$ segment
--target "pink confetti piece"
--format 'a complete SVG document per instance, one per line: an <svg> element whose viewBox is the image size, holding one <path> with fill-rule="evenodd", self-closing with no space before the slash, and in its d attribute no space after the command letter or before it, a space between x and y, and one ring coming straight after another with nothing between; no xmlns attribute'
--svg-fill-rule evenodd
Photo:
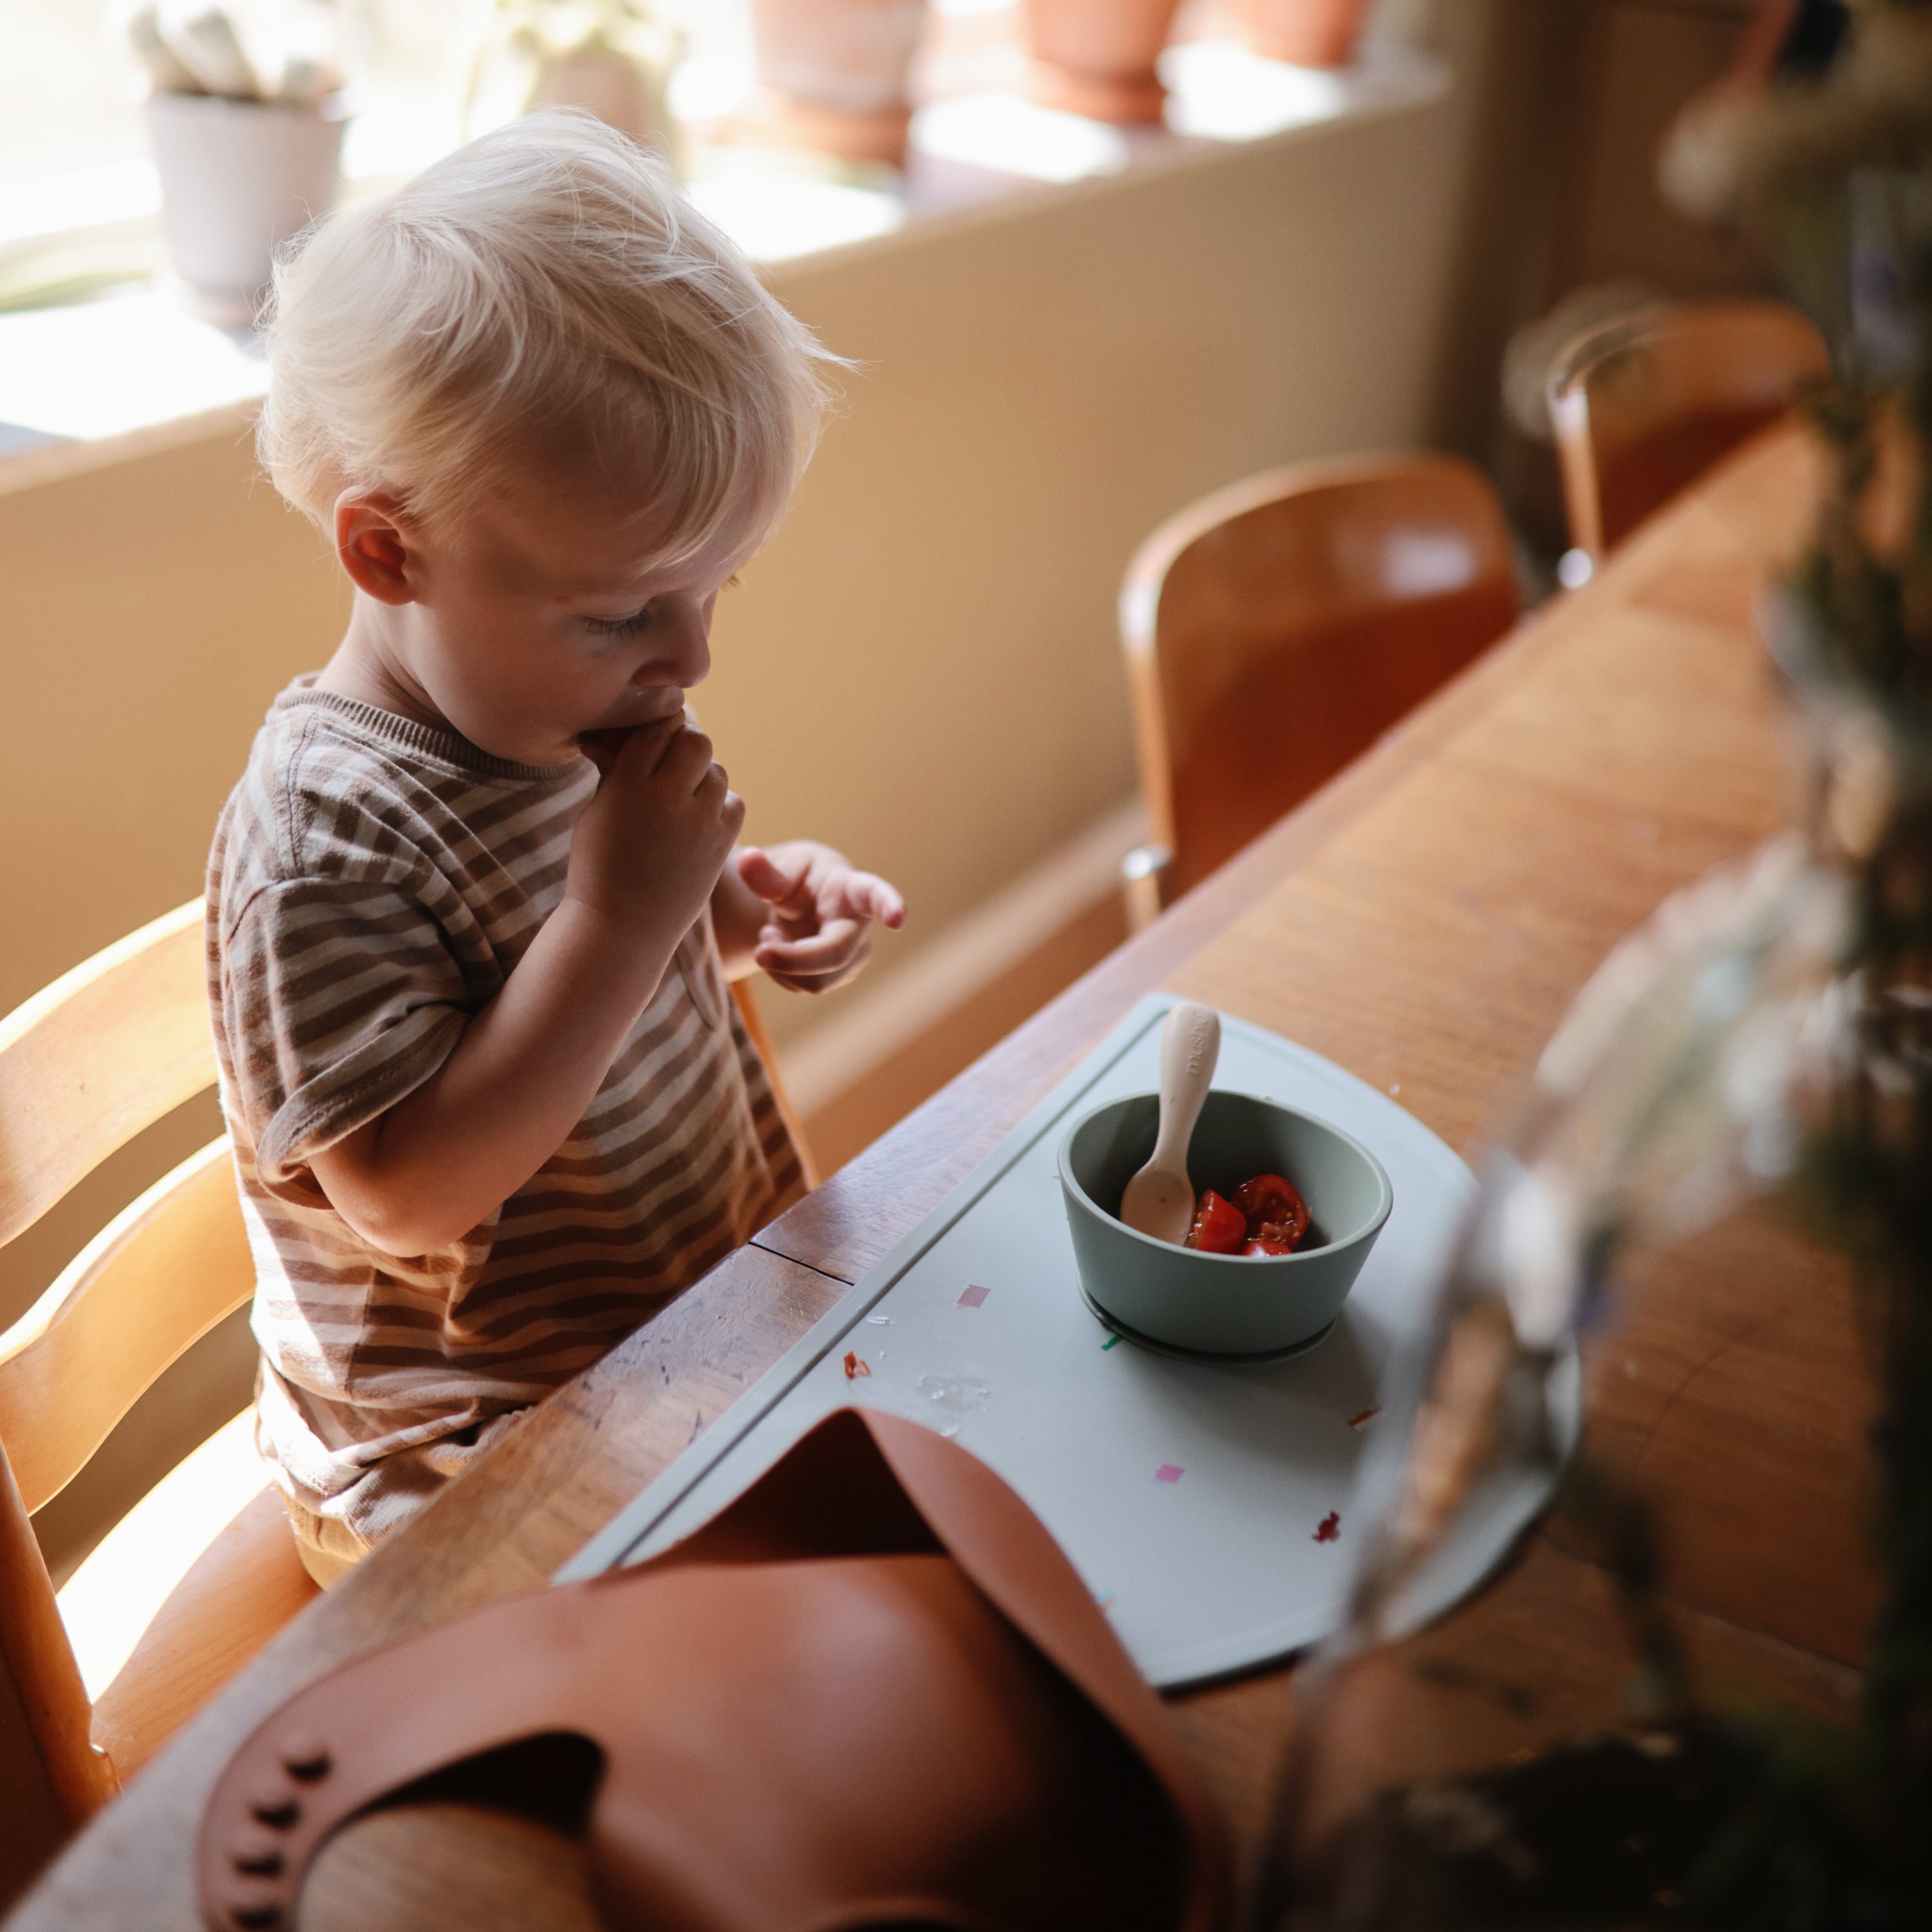
<svg viewBox="0 0 1932 1932"><path fill-rule="evenodd" d="M1154 1478L1156 1481L1169 1484L1178 1484L1185 1472L1182 1466L1164 1463L1156 1470Z"/></svg>
<svg viewBox="0 0 1932 1932"><path fill-rule="evenodd" d="M1313 1539L1320 1544L1339 1540L1340 1527L1339 1513L1330 1511L1323 1520L1314 1534Z"/></svg>
<svg viewBox="0 0 1932 1932"><path fill-rule="evenodd" d="M1352 1429L1358 1430L1364 1427L1382 1412L1381 1406L1376 1405L1348 1418L1347 1425Z"/></svg>
<svg viewBox="0 0 1932 1932"><path fill-rule="evenodd" d="M990 1291L984 1286L976 1284L968 1284L958 1297L956 1306L962 1308L977 1307L985 1304Z"/></svg>
<svg viewBox="0 0 1932 1932"><path fill-rule="evenodd" d="M844 1370L847 1379L853 1379L860 1376L869 1376L872 1372L869 1365L854 1352L848 1351L844 1358Z"/></svg>

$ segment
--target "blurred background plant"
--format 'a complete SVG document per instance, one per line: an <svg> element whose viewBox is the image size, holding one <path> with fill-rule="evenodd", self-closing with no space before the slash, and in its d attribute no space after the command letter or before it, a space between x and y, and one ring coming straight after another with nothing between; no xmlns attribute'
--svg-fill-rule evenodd
<svg viewBox="0 0 1932 1932"><path fill-rule="evenodd" d="M1790 1195L1810 1225L1850 1257L1866 1298L1882 1402L1871 1432L1878 1482L1875 1536L1886 1589L1866 1669L1865 1731L1853 1760L1874 1810L1869 1823L1898 1924L1932 1924L1932 497L1926 462L1932 443L1932 7L1924 0L1868 0L1827 84L1704 106L1683 124L1664 160L1666 183L1697 212L1741 223L1761 239L1833 348L1834 380L1810 397L1808 413L1830 454L1815 542L1794 572L1771 629L1774 650L1801 692L1830 753L1815 808L1818 838L1852 884L1846 984L1856 990L1853 1049L1808 1142Z"/></svg>
<svg viewBox="0 0 1932 1932"><path fill-rule="evenodd" d="M640 142L660 146L682 166L678 128L666 104L669 78L686 50L682 29L664 10L644 0L495 0L472 66L465 106L465 131L472 135L538 106L581 107Z"/></svg>
<svg viewBox="0 0 1932 1932"><path fill-rule="evenodd" d="M1301 1724L1283 1787L1279 1864L1263 1886L1258 1924L1349 1928L1678 1922L1774 1932L1901 1931L1932 1924L1932 3L1866 0L1829 71L1718 92L1693 104L1661 157L1662 178L1679 204L1756 236L1832 347L1833 373L1801 399L1826 457L1813 539L1786 581L1765 594L1763 628L1804 728L1802 823L1745 865L1679 896L1606 962L1544 1053L1528 1104L1495 1159L1430 1336L1408 1363L1406 1423L1375 1446L1354 1508L1368 1528L1345 1630L1298 1675ZM1689 1243L1754 1201L1786 1232L1844 1256L1855 1284L1880 1406L1870 1430L1877 1614L1868 1634L1856 1719L1840 1721L1726 1693L1696 1666L1684 1640L1668 1496L1588 1445L1566 1467L1563 1386L1578 1343L1606 1330L1658 1251ZM1444 1666L1417 1647L1404 1605L1458 1519L1500 1480L1556 1485L1550 1537L1606 1576L1629 1672L1555 1730L1528 1660L1511 1660L1474 1688L1528 1740L1472 1770L1466 1738L1418 1713Z"/></svg>
<svg viewBox="0 0 1932 1932"><path fill-rule="evenodd" d="M1825 86L1766 99L1708 146L1708 208L1735 214L1761 238L1834 349L1834 380L1812 396L1808 412L1832 458L1815 542L1789 584L1789 616L1773 640L1829 737L1839 780L1820 797L1820 844L1833 852L1854 887L1846 982L1856 990L1855 1047L1808 1144L1790 1192L1812 1226L1850 1256L1868 1302L1882 1405L1871 1430L1877 1477L1876 1540L1885 1589L1866 1670L1865 1723L1857 1771L1870 1797L1876 1886L1898 1926L1932 1924L1932 499L1926 460L1932 444L1932 7L1924 0L1867 0L1848 51Z"/></svg>
<svg viewBox="0 0 1932 1932"><path fill-rule="evenodd" d="M237 101L315 106L342 86L338 16L322 0L141 0L124 11L121 25L155 93L217 96Z"/></svg>

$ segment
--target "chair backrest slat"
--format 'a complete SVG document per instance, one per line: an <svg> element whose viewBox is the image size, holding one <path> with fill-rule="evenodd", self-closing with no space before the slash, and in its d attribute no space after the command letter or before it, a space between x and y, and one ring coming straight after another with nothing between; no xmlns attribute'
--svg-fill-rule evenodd
<svg viewBox="0 0 1932 1932"><path fill-rule="evenodd" d="M778 1111L792 1138L799 1156L808 1189L816 1189L821 1179L799 1117L783 1078L773 1041L758 1001L754 980L748 977L732 982L731 992L748 1037L763 1062Z"/></svg>
<svg viewBox="0 0 1932 1932"><path fill-rule="evenodd" d="M1798 384L1829 374L1828 352L1810 321L1787 304L1768 300L1742 299L1658 305L1586 332L1559 356L1549 397L1572 544L1598 561L1644 519L1746 438L1785 414Z"/></svg>
<svg viewBox="0 0 1932 1932"><path fill-rule="evenodd" d="M1173 854L1169 897L1190 888L1369 748L1380 735L1510 627L1519 609L1508 528L1488 480L1460 458L1409 453L1298 465L1252 478L1204 498L1156 530L1130 564L1120 609L1146 802L1154 839Z"/></svg>
<svg viewBox="0 0 1932 1932"><path fill-rule="evenodd" d="M216 1071L208 1012L201 902L197 900L158 919L76 968L0 1021L0 1246L24 1232L81 1179L143 1129L214 1082Z"/></svg>
<svg viewBox="0 0 1932 1932"><path fill-rule="evenodd" d="M89 1702L63 1628L42 1556L3 1450L0 1450L0 1910L29 1881L70 1830L114 1792L116 1780L112 1763L91 1746Z"/></svg>
<svg viewBox="0 0 1932 1932"><path fill-rule="evenodd" d="M171 1362L254 1292L254 1268L242 1221L230 1144L224 1136L177 1168L107 1225L20 1320L0 1336L0 1436L27 1509L39 1508L76 1474L139 1396Z"/></svg>

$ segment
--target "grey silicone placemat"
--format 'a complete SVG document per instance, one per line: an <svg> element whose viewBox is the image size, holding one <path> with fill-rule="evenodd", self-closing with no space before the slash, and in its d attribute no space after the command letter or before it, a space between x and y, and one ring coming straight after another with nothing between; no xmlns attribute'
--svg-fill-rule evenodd
<svg viewBox="0 0 1932 1932"><path fill-rule="evenodd" d="M1212 1366L1160 1357L1109 1335L1079 1295L1054 1160L1065 1126L1091 1104L1155 1088L1160 1024L1172 999L1150 997L966 1181L558 1574L566 1580L652 1556L715 1514L830 1410L854 1401L909 1416L956 1436L1016 1488L1061 1544L1150 1682L1165 1688L1240 1671L1293 1652L1325 1634L1338 1618L1352 1556L1350 1492L1397 1337L1419 1322L1475 1184L1460 1159L1391 1100L1310 1052L1240 1021L1226 1020L1216 1086L1274 1098L1334 1122L1373 1148L1390 1175L1396 1204L1332 1336L1306 1356L1270 1366ZM1414 1605L1417 1618L1437 1612L1481 1578L1545 1501L1548 1484L1526 1481L1481 1497ZM871 1372L848 1378L848 1351ZM1565 1399L1575 1425L1574 1376Z"/></svg>

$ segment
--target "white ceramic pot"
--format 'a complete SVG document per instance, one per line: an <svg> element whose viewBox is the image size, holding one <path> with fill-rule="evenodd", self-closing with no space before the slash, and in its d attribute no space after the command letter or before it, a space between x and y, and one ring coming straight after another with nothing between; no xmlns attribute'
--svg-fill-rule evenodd
<svg viewBox="0 0 1932 1932"><path fill-rule="evenodd" d="M226 326L246 326L254 320L268 291L274 247L328 211L338 190L344 122L331 103L309 106L240 101L218 97L157 93L146 106L151 140L160 182L170 258L184 306Z"/></svg>

